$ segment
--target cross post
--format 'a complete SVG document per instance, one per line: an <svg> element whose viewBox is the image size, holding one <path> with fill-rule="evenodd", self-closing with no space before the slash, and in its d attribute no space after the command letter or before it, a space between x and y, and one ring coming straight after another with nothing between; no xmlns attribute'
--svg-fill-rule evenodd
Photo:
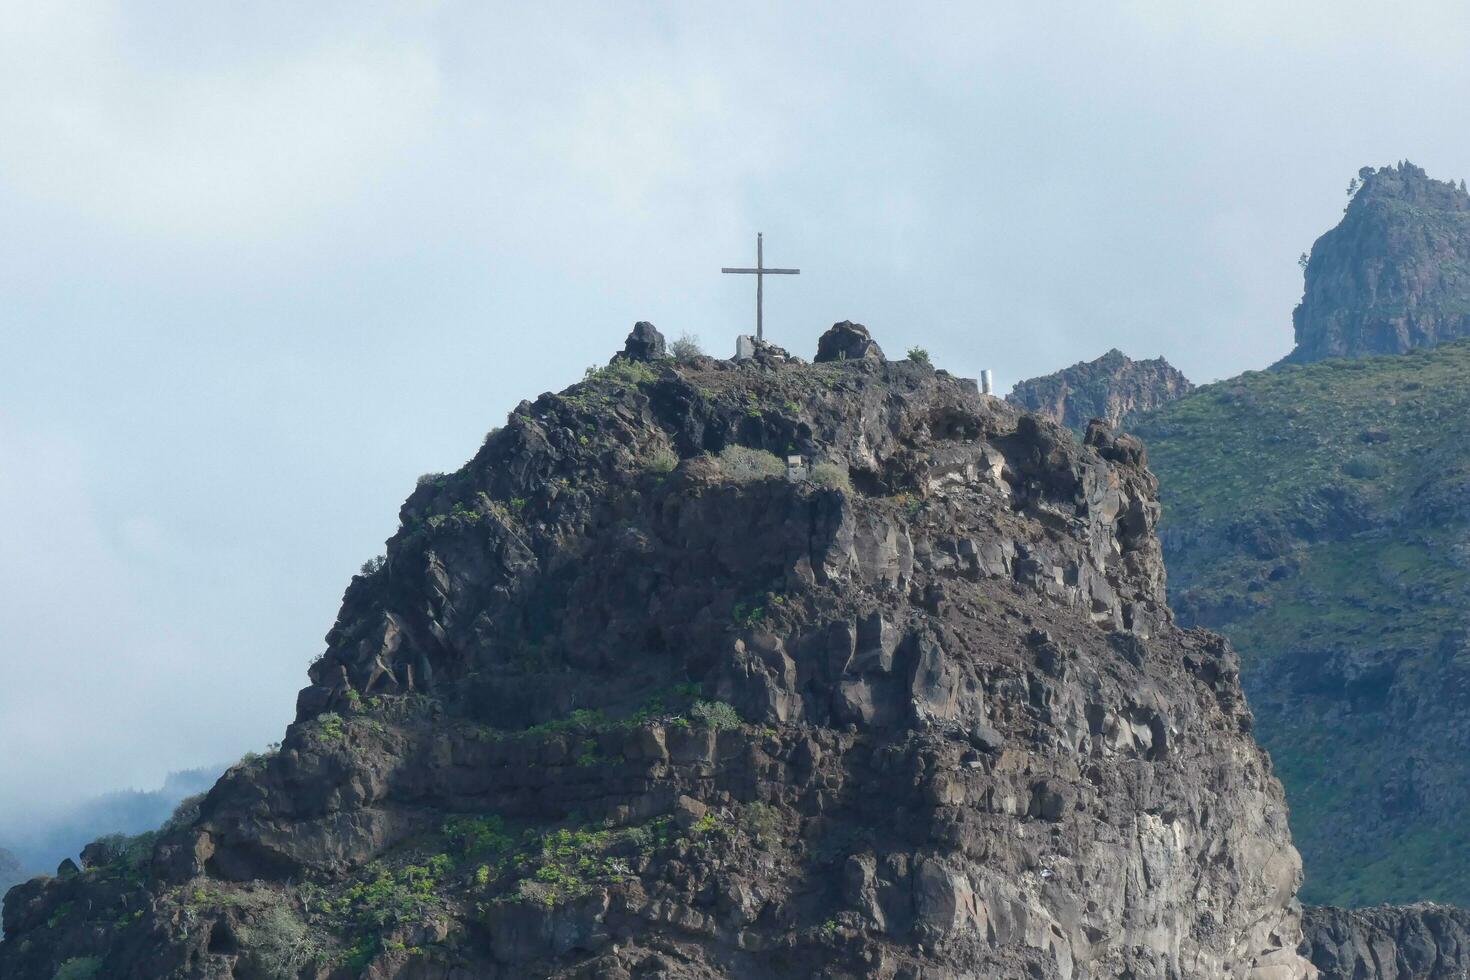
<svg viewBox="0 0 1470 980"><path fill-rule="evenodd" d="M756 338L763 341L763 275L800 275L800 269L774 268L765 267L763 263L763 234L757 233L757 266L753 268L722 268L720 272L730 274L752 274L756 276L757 282Z"/></svg>

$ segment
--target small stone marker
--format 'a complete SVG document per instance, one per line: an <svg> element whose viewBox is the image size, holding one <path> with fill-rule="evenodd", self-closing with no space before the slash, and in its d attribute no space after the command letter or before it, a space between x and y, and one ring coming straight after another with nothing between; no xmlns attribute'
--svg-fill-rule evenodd
<svg viewBox="0 0 1470 980"><path fill-rule="evenodd" d="M790 455L786 457L786 466L787 478L793 482L805 479L807 475L807 468L801 455Z"/></svg>
<svg viewBox="0 0 1470 980"><path fill-rule="evenodd" d="M750 335L738 335L737 340L735 359L738 360L748 360L754 357L756 338Z"/></svg>
<svg viewBox="0 0 1470 980"><path fill-rule="evenodd" d="M993 374L991 369L983 369L981 373L981 390L984 395L993 395Z"/></svg>

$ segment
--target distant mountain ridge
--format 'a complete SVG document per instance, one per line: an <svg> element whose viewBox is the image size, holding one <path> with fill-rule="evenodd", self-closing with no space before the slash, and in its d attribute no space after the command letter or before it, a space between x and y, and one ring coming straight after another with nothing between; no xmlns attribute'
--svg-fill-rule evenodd
<svg viewBox="0 0 1470 980"><path fill-rule="evenodd" d="M1099 418L1116 428L1130 415L1159 407L1193 390L1194 386L1182 373L1163 358L1134 361L1115 348L1091 362L1081 362L1052 374L1020 382L1006 398L1011 404L1045 415L1075 431L1083 431L1091 419Z"/></svg>
<svg viewBox="0 0 1470 980"><path fill-rule="evenodd" d="M1296 348L1281 362L1303 364L1334 357L1354 357L1403 352L1470 336L1470 197L1463 184L1430 179L1422 168L1406 162L1393 167L1364 168L1358 173L1361 182L1340 223L1315 241L1305 268L1304 296L1293 315Z"/></svg>
<svg viewBox="0 0 1470 980"><path fill-rule="evenodd" d="M1401 355L1325 361L1240 377L1205 387L1133 423L1160 481L1161 531L1169 572L1170 604L1182 623L1221 630L1238 645L1258 732L1288 790L1294 839L1305 857L1304 901L1352 905L1429 900L1470 905L1470 865L1444 858L1470 850L1470 829L1460 817L1470 805L1470 452L1461 433L1470 413L1470 340Z"/></svg>
<svg viewBox="0 0 1470 980"><path fill-rule="evenodd" d="M216 781L225 766L214 766L168 773L160 789L114 791L84 800L29 828L9 831L9 838L5 842L23 871L21 880L31 874L52 871L62 859L77 856L83 846L101 836L117 833L132 835L156 828L168 818L181 800L206 791ZM0 894L4 889L4 860L0 856Z"/></svg>

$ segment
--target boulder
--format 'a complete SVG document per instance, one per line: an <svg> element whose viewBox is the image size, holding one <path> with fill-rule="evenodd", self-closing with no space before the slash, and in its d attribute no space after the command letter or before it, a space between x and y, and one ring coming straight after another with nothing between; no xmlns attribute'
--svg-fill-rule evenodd
<svg viewBox="0 0 1470 980"><path fill-rule="evenodd" d="M626 339L624 349L613 357L613 361L623 360L641 362L648 362L664 358L668 356L665 338L652 323L645 321L638 321Z"/></svg>
<svg viewBox="0 0 1470 980"><path fill-rule="evenodd" d="M868 329L863 325L846 320L835 324L820 337L814 362L819 362L866 360L881 361L885 360L882 350L876 342L871 339Z"/></svg>

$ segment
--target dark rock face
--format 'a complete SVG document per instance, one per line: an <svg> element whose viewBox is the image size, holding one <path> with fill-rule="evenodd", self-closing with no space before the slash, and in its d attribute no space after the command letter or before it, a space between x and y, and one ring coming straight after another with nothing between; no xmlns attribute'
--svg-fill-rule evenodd
<svg viewBox="0 0 1470 980"><path fill-rule="evenodd" d="M1306 363L1327 358L1399 353L1470 335L1470 196L1462 185L1431 180L1421 168L1404 162L1399 166L1360 170L1361 185L1339 225L1316 240L1306 267L1304 298L1293 314L1296 348L1282 363Z"/></svg>
<svg viewBox="0 0 1470 980"><path fill-rule="evenodd" d="M843 321L835 324L819 338L818 348L814 361L818 363L838 361L871 359L882 362L885 358L878 344L872 340L866 326L848 321Z"/></svg>
<svg viewBox="0 0 1470 980"><path fill-rule="evenodd" d="M1409 906L1388 906L1349 910L1326 907L1311 907L1305 911L1303 953L1321 972L1321 980L1461 980L1470 975L1470 913L1463 909L1427 903Z"/></svg>
<svg viewBox="0 0 1470 980"><path fill-rule="evenodd" d="M1084 442L924 365L860 358L831 363L616 364L568 390L525 403L460 472L424 483L408 498L382 567L354 578L278 754L232 768L208 795L197 818L159 834L141 865L124 855L74 877L30 882L6 898L0 976L49 979L66 958L99 957L105 977L525 978L1085 978L1287 980L1308 977L1294 895L1300 878L1280 788L1252 734L1232 650L1218 635L1176 628L1165 607L1155 484L1139 442L1096 427ZM799 455L847 476L814 483L751 464L751 449Z"/></svg>
<svg viewBox="0 0 1470 980"><path fill-rule="evenodd" d="M626 340L623 351L614 356L614 360L625 360L639 362L648 362L668 356L665 338L652 323L645 321L638 321Z"/></svg>
<svg viewBox="0 0 1470 980"><path fill-rule="evenodd" d="M1130 415L1159 407L1192 391L1194 386L1162 357L1150 360L1133 361L1115 348L1094 361L1082 362L1052 374L1018 383L1005 400L1025 409L1045 415L1080 433L1094 417L1116 428Z"/></svg>

